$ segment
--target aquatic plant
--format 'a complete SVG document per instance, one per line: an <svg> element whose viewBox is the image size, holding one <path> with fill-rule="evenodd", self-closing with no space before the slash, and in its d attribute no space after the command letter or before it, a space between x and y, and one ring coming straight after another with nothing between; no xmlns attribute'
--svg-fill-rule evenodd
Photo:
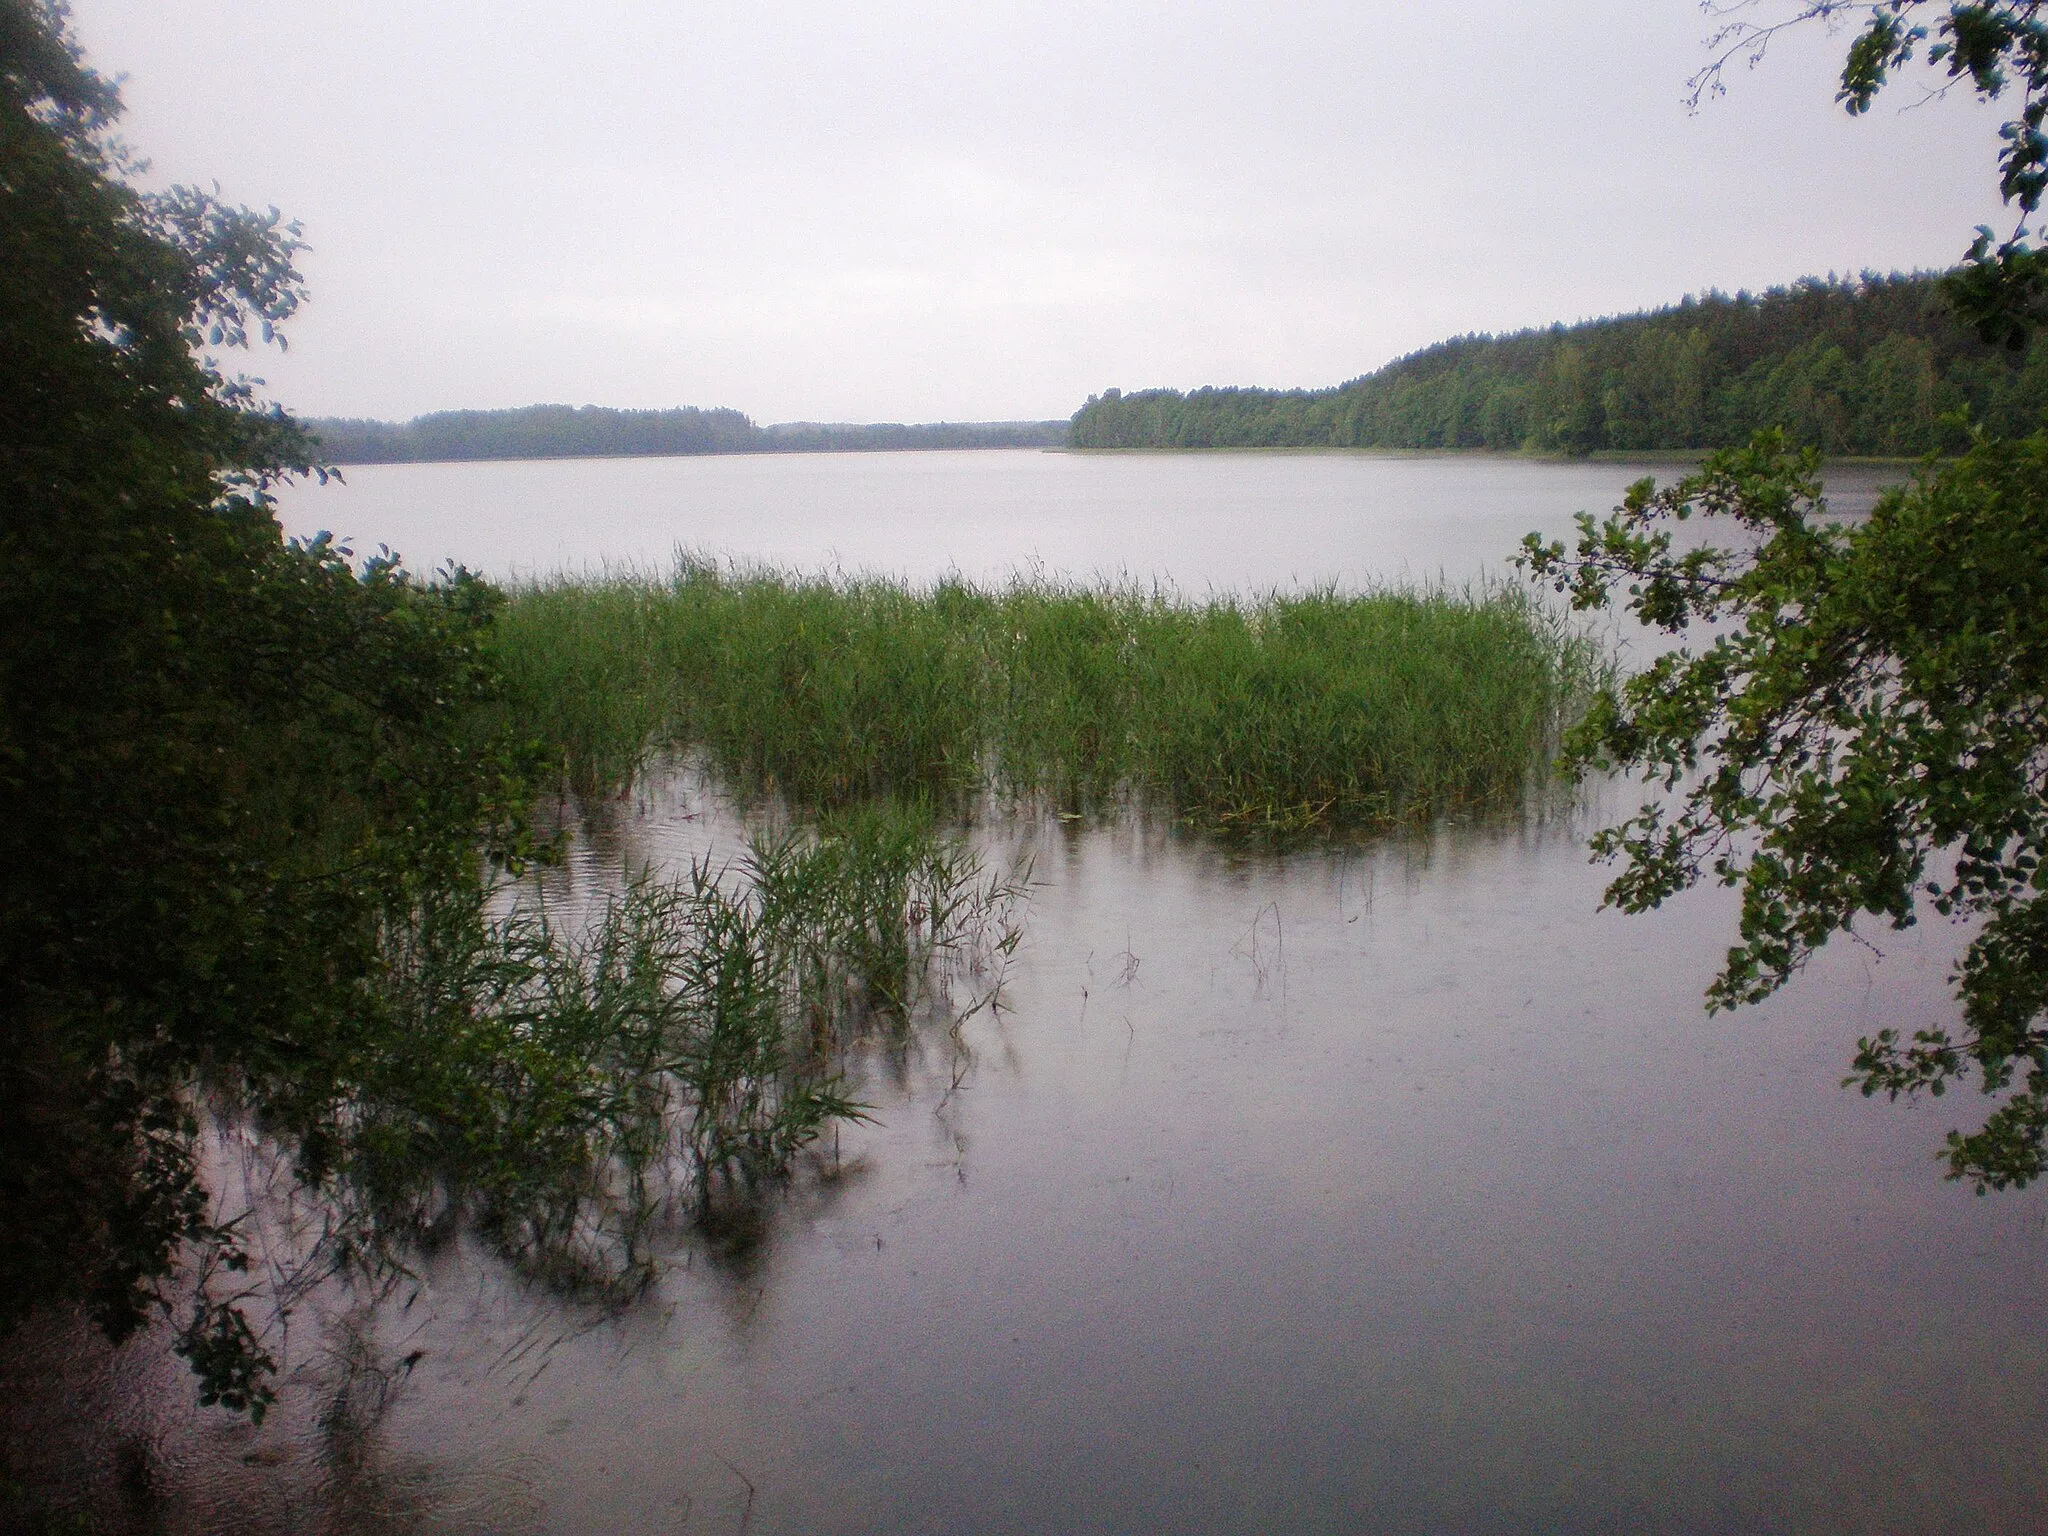
<svg viewBox="0 0 2048 1536"><path fill-rule="evenodd" d="M1412 820L1517 806L1608 665L1598 648L1519 588L1335 591L1184 602L1164 591L1020 581L996 590L948 579L925 589L874 579L805 578L771 571L734 571L686 558L669 579L553 580L517 592L495 634L516 713L579 787L622 787L653 750L696 748L735 789L772 791L801 806L842 806L882 793L956 800L986 790L1080 806L1130 794L1209 827L1308 827Z"/></svg>
<svg viewBox="0 0 2048 1536"><path fill-rule="evenodd" d="M953 1028L994 997L1019 934L1012 919L1022 880L992 874L920 806L886 805L826 818L810 830L758 835L734 865L700 860L672 880L644 872L626 882L589 924L564 925L530 892L497 917L475 896L427 905L388 939L388 994L402 1017L383 1039L404 1044L366 1072L370 1087L303 1144L303 1155L327 1168L326 1192L343 1217L327 1240L340 1258L386 1267L454 1221L469 1221L533 1274L575 1291L628 1295L655 1274L656 1238L677 1220L749 1199L789 1173L793 1159L831 1125L868 1118L845 1081L846 1049L861 1034L936 1020Z"/></svg>

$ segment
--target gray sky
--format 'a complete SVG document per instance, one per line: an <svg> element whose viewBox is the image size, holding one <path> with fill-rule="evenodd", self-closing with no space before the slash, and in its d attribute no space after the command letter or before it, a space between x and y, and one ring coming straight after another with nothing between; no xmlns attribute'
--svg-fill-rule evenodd
<svg viewBox="0 0 2048 1536"><path fill-rule="evenodd" d="M1330 385L1453 333L1509 329L1655 305L1707 287L1759 288L1814 272L1943 266L1958 258L1977 222L2003 222L1993 182L1996 118L1961 96L1905 112L1906 90L1852 121L1831 100L1845 37L1793 37L1695 117L1681 103L1710 25L1693 0L1029 0L899 0L894 5L734 0L74 0L75 26L95 66L128 77L126 135L165 180L218 183L230 199L281 208L307 225L313 304L293 327L291 353L253 366L296 411L400 417L439 408L557 401L625 406L734 405L761 421L1063 417L1104 386Z"/></svg>

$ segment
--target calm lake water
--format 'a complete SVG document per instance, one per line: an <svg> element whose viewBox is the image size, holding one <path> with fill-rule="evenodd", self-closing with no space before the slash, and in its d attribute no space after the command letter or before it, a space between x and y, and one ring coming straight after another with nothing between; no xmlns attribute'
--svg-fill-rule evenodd
<svg viewBox="0 0 2048 1536"><path fill-rule="evenodd" d="M923 581L955 573L986 583L1040 571L1067 579L1165 581L1192 595L1330 583L1351 589L1391 580L1462 582L1504 572L1524 533L1569 534L1575 512L1611 510L1634 478L1682 474L1678 463L1535 462L1511 456L1336 453L1091 454L1011 450L964 452L759 455L352 467L344 485L294 487L283 496L282 520L293 535L331 529L365 552L386 543L421 571L454 558L500 579L617 568L665 571L679 549L811 571L871 572ZM1829 476L1835 506L1852 513L1867 510L1879 482L1901 474L1855 464Z"/></svg>
<svg viewBox="0 0 2048 1536"><path fill-rule="evenodd" d="M0 1397L62 1406L7 1418L0 1431L72 1466L107 1528L160 1531L915 1532L2025 1532L2048 1506L2047 1205L2038 1191L1979 1200L1939 1177L1941 1133L1982 1111L1974 1096L1917 1107L1867 1101L1838 1087L1858 1035L1940 1019L1956 933L1940 924L1833 949L1770 1005L1708 1020L1698 1002L1734 927L1725 893L1696 892L1640 919L1603 914L1583 835L1633 802L1613 787L1561 821L1276 855L1133 824L1020 819L975 830L991 864L1030 864L1036 883L1004 1012L873 1061L861 1090L881 1119L845 1135L838 1178L800 1180L744 1263L684 1243L656 1296L616 1319L556 1305L462 1248L438 1256L410 1307L389 1306L369 1330L386 1365L423 1350L366 1438L338 1436L330 1406L340 1335L304 1325L282 1410L262 1431L191 1408L188 1382L145 1341L115 1354L54 1332L0 1369ZM358 472L333 502L295 501L289 519L424 554L442 541L499 574L591 561L658 561L671 544L788 564L901 573L1169 575L1185 590L1495 571L1522 532L1612 504L1633 467L1332 456L1085 457L992 453L403 468ZM738 849L744 828L710 787L677 769L581 828L554 895L590 899L628 867Z"/></svg>

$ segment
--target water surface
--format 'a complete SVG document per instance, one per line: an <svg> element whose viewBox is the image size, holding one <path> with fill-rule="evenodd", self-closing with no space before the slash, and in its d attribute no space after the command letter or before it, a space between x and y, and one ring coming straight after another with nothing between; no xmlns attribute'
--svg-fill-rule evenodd
<svg viewBox="0 0 2048 1536"><path fill-rule="evenodd" d="M1939 1177L1940 1134L1982 1113L1974 1094L1914 1107L1866 1101L1838 1087L1858 1036L1950 1017L1944 977L1960 935L1943 924L1836 946L1771 1004L1708 1020L1699 999L1734 929L1728 894L1697 891L1644 918L1603 913L1583 834L1630 803L1617 788L1568 819L1281 854L1128 822L993 821L974 833L988 860L1035 871L1026 938L1001 1012L866 1058L860 1089L879 1115L796 1181L752 1250L729 1252L682 1233L658 1294L616 1318L557 1304L460 1245L433 1259L416 1294L362 1317L389 1405L355 1429L334 1408L346 1331L303 1321L281 1411L261 1432L200 1411L147 1339L116 1355L54 1336L0 1370L7 1453L69 1445L108 1528L162 1531L1339 1532L1918 1532L2033 1530L2048 1502L2048 1344L2037 1318L2048 1262L2048 1205L2037 1191L1979 1200ZM998 576L1040 558L1052 574L1172 575L1185 590L1494 570L1522 531L1610 505L1635 467L1341 455L1100 458L988 453L397 467L351 475L352 531L420 552L442 537L498 572L663 556L670 542L788 564ZM600 896L629 868L739 850L745 829L711 788L677 768L585 820L551 892L565 906Z"/></svg>
<svg viewBox="0 0 2048 1536"><path fill-rule="evenodd" d="M619 568L666 570L678 548L813 571L873 572L923 581L954 573L996 583L1020 573L1169 582L1191 595L1329 583L1353 589L1391 580L1463 582L1502 571L1528 530L1566 536L1578 511L1608 512L1636 477L1681 475L1683 464L1546 461L1492 454L1296 453L1108 454L993 450L921 453L787 454L360 466L346 471L346 485L292 487L283 498L284 525L298 536L329 528L366 552L386 543L420 570L453 558L500 578ZM1867 509L1879 481L1902 478L1902 471L1850 464L1829 476L1836 504L1849 513Z"/></svg>

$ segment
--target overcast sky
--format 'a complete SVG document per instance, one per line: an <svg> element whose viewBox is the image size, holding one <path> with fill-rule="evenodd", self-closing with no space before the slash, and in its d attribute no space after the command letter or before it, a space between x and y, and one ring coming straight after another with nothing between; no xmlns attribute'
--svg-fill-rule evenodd
<svg viewBox="0 0 2048 1536"><path fill-rule="evenodd" d="M313 303L292 328L292 351L254 368L298 412L401 417L439 408L528 404L733 405L761 421L1062 418L1104 386L1331 385L1452 333L1519 328L1672 302L1688 291L1766 287L1807 273L1949 265L1977 223L2001 219L1992 176L1996 118L1962 97L1903 112L1905 92L1852 121L1831 100L1845 38L1817 31L1787 41L1696 116L1682 102L1711 25L1694 0L896 0L888 5L795 0L74 0L74 26L97 68L126 75L127 137L164 181L217 182L231 200L280 207L306 224Z"/></svg>

